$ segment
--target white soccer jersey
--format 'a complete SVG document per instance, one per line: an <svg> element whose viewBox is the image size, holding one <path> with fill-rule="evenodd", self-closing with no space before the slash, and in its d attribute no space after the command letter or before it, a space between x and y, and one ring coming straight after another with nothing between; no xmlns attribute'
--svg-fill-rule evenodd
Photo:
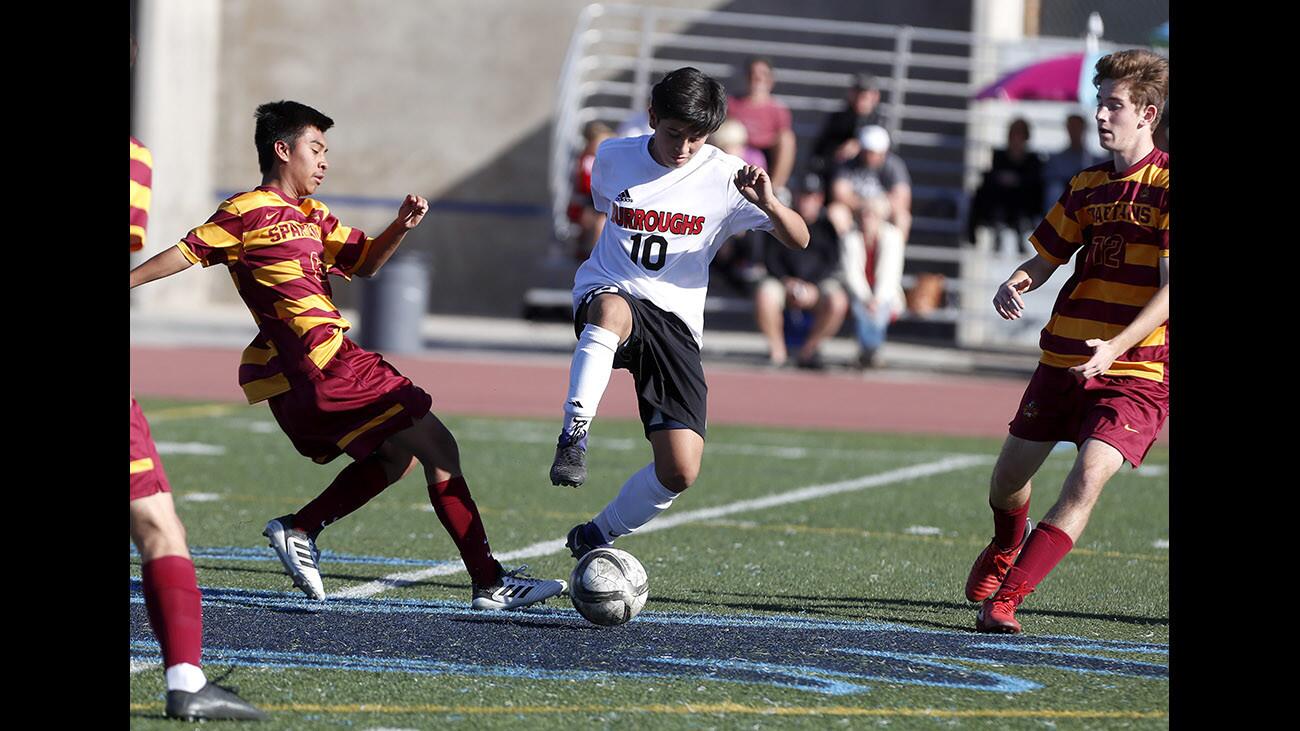
<svg viewBox="0 0 1300 731"><path fill-rule="evenodd" d="M739 158L706 143L683 168L668 168L657 163L648 152L649 135L639 137L609 139L598 147L591 179L593 206L609 216L591 256L577 270L573 292L575 310L581 297L595 287L612 285L678 316L691 331L697 343L702 345L703 317L710 263L722 243L732 236L750 229L772 230L772 222L762 210L744 198L734 185L735 174L746 164Z"/></svg>

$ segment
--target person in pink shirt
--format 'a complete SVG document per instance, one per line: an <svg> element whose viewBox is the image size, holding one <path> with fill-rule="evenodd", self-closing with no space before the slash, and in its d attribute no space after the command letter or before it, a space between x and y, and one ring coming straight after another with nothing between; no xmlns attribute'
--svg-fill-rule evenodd
<svg viewBox="0 0 1300 731"><path fill-rule="evenodd" d="M732 97L728 99L728 118L740 121L745 127L748 134L748 145L763 153L773 185L777 190L785 190L794 166L796 142L789 108L770 94L774 84L774 75L771 63L765 58L752 58L747 62L748 86L746 95L742 97Z"/></svg>

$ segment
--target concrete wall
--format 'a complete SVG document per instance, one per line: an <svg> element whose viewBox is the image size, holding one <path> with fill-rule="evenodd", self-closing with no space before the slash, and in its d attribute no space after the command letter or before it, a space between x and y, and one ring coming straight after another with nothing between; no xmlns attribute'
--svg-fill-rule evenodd
<svg viewBox="0 0 1300 731"><path fill-rule="evenodd" d="M347 223L377 234L392 219L399 199L408 191L424 195L436 204L430 215L403 245L431 253L435 272L431 304L435 312L515 314L530 270L549 236L546 176L554 95L567 43L585 0L367 0L310 4L281 0L230 0L222 3L220 101L216 187L221 190L247 189L259 181L252 139L254 108L267 100L292 99L315 106L336 121L328 135L331 169L318 194ZM340 305L359 303L357 288L369 283L336 284ZM695 8L717 6L716 0L679 0L664 5Z"/></svg>
<svg viewBox="0 0 1300 731"><path fill-rule="evenodd" d="M260 182L252 140L254 108L262 102L290 98L316 107L336 120L328 135L331 170L318 195L348 224L376 234L389 222L402 195L414 191L434 201L434 210L403 245L431 253L435 270L430 308L437 313L518 314L522 293L550 239L547 167L555 92L567 44L585 0L361 0L306 3L296 0L140 0L141 19L172 17L171 25L142 40L141 68L157 91L137 96L137 116L158 160L151 238L156 247L170 243L207 218L225 192L249 189ZM971 4L944 0L879 3L805 0L797 5L801 15L968 30ZM238 301L224 274L192 271L181 275L189 306ZM732 11L791 14L792 4L775 0L674 0L655 3L663 7L715 8ZM335 284L340 305L356 306L363 283ZM165 40L177 22L186 24L197 36ZM164 167L185 159L185 172L163 175ZM184 143L162 141L171 134L186 134Z"/></svg>
<svg viewBox="0 0 1300 731"><path fill-rule="evenodd" d="M154 157L152 202L145 250L131 256L132 266L172 245L191 228L204 222L216 208L212 194L217 153L216 133L220 119L217 81L220 75L220 3L216 0L189 0L185 2L139 2L135 31L140 51L132 77L133 103L131 133L151 149ZM202 307L220 293L232 289L228 277L190 275L157 282L132 292L133 306L163 309Z"/></svg>

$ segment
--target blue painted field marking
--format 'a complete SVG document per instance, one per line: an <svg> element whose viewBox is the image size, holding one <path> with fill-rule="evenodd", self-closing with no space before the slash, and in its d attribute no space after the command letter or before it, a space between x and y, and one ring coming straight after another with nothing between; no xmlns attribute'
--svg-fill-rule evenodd
<svg viewBox="0 0 1300 731"><path fill-rule="evenodd" d="M205 647L203 651L205 663L212 663L251 667L356 670L379 672L399 672L434 675L453 674L480 676L521 677L533 679L580 680L602 680L605 673L582 671L541 671L513 668L486 668L482 666L442 661L410 658L377 658L358 655L305 654L300 652L291 653L269 650L250 650L210 649ZM140 659L156 658L161 662L160 647L156 641L144 640L131 642L131 651Z"/></svg>
<svg viewBox="0 0 1300 731"><path fill-rule="evenodd" d="M228 546L222 547L190 547L191 557L209 560L256 561L279 562L278 558L270 548L264 547L259 548ZM324 549L321 553L321 561L327 564L332 563L358 565L381 565L435 567L451 563L447 561L344 554ZM130 558L139 558L138 550L131 544Z"/></svg>
<svg viewBox="0 0 1300 731"><path fill-rule="evenodd" d="M489 615L469 610L465 602L435 599L361 598L331 598L324 602L307 599L300 592L238 588L202 587L204 601L225 601L247 603L252 600L278 607L308 607L327 612L422 613L437 615L496 616L516 617L537 615L570 620L576 616L572 609L541 606L506 614ZM842 620L784 615L727 615L657 610L639 613L636 621L672 625L745 628L844 631L910 632L968 638L974 635L969 631L920 628L905 624L872 619ZM1064 647L1075 650L1145 654L1168 654L1168 646L1163 644L1075 637L1066 635L1035 635L1016 642L1001 636L985 636L983 647L1012 650ZM142 596L136 596L140 583L138 578L131 578L132 602L143 603Z"/></svg>
<svg viewBox="0 0 1300 731"><path fill-rule="evenodd" d="M1054 656L1060 649L1058 645L1048 644L1001 645L994 643L986 646L992 648L1014 649L1019 652L1028 652L1041 654L1049 658ZM1123 675L1109 670L1074 666L1063 664L1044 664L1044 666L1066 671L1090 674L1109 675ZM1114 660L1119 659L1104 655L1098 655L1079 651L1093 648L1076 646L1070 648L1070 656L1074 658L1102 660ZM1127 664L1137 666L1145 666L1158 670L1166 670L1168 665L1137 660L1122 660ZM1153 650L1149 651L1131 650L1127 651L1138 654L1168 654L1168 648L1161 650ZM1108 648L1094 648L1105 651L1109 651Z"/></svg>
<svg viewBox="0 0 1300 731"><path fill-rule="evenodd" d="M837 651L850 654L898 660L908 664L912 669L916 666L929 666L961 674L969 674L978 678L989 678L994 682L993 686L971 683L944 683L945 687L1008 693L1019 693L1042 688L1041 684L996 672L979 670L951 664L950 660L972 660L976 662L988 662L980 659L931 655L916 653L902 653L856 648L836 648ZM930 685L922 679L878 678L886 682L920 685Z"/></svg>
<svg viewBox="0 0 1300 731"><path fill-rule="evenodd" d="M592 627L570 610L544 607L518 612L474 612L465 603L441 600L332 599L320 603L289 592L203 587L206 660L257 667L292 667L546 679L570 679L609 675L631 678L667 678L786 687L825 695L860 694L879 682L1019 694L1042 686L1011 674L1013 668L1047 668L1165 681L1169 673L1166 665L1095 654L1099 652L1149 655L1168 650L1166 645L1069 637L1012 638L923 628L878 621L825 620L801 617L644 611L635 622L613 629ZM132 580L132 658L136 661L157 659L138 580ZM522 657L499 652L501 644L535 648ZM959 665L954 663L992 665L994 669ZM291 654L280 650L288 644L296 648Z"/></svg>

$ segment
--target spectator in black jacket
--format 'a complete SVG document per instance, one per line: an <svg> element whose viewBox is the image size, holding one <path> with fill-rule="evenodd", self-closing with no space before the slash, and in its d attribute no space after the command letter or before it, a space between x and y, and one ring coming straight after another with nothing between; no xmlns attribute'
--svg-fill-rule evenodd
<svg viewBox="0 0 1300 731"><path fill-rule="evenodd" d="M855 158L860 152L858 134L864 127L883 124L879 110L880 92L875 77L867 73L860 73L855 76L852 84L847 91L846 108L828 115L813 146L808 168L822 177L824 184L828 185L839 166Z"/></svg>
<svg viewBox="0 0 1300 731"><path fill-rule="evenodd" d="M1009 125L1007 149L994 150L991 169L986 172L973 200L967 234L970 240L974 242L976 225L990 226L999 231L1008 229L1014 232L1016 239L1026 248L1030 247L1026 239L1042 216L1043 186L1043 163L1040 157L1029 149L1030 127L1025 119L1017 118Z"/></svg>
<svg viewBox="0 0 1300 731"><path fill-rule="evenodd" d="M765 260L768 275L755 290L755 310L758 327L767 338L771 365L780 366L787 362L788 354L783 310L812 311L812 321L799 348L796 363L801 368L819 369L823 367L819 352L821 342L838 332L848 311L848 297L837 275L840 269L840 237L853 227L852 216L847 207L837 204L827 207L820 179L816 174L807 174L795 195L795 207L808 224L811 238L807 249L797 251L788 249L773 237L766 235Z"/></svg>

